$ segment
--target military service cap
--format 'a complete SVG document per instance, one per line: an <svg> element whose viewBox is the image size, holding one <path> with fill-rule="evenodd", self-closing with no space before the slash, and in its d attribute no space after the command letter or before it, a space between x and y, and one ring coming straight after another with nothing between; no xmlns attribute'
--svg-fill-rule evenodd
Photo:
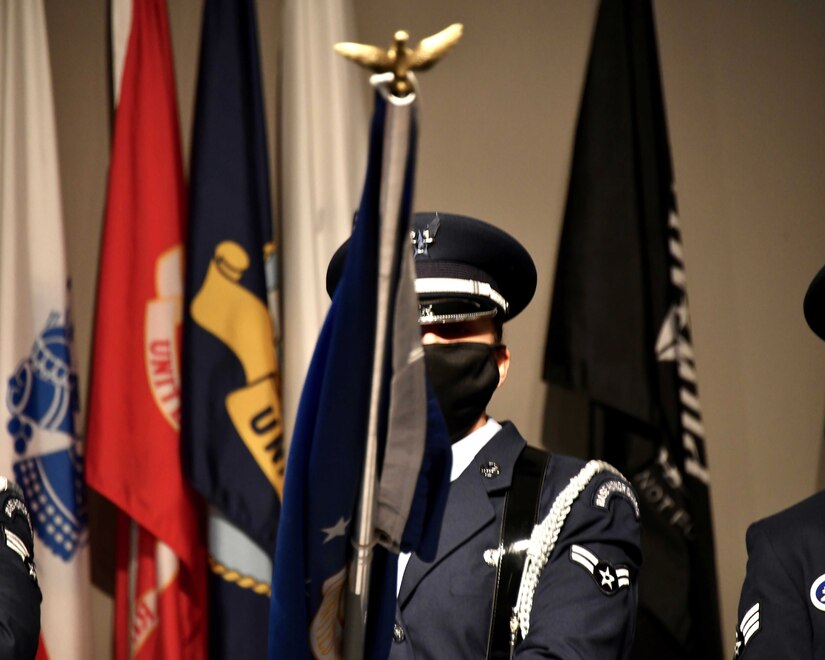
<svg viewBox="0 0 825 660"><path fill-rule="evenodd" d="M526 307L534 295L537 278L535 266L528 252L516 239L500 229L483 221L465 216L438 212L414 213L411 223L410 240L416 271L415 289L419 299L419 323L444 323L498 317L503 321L511 320ZM342 274L348 246L348 240L334 254L327 270L327 290L331 297Z"/></svg>

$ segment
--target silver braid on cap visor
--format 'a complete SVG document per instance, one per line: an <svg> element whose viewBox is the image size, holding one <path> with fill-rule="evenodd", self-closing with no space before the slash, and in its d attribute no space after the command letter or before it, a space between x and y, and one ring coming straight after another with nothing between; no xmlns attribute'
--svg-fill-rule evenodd
<svg viewBox="0 0 825 660"><path fill-rule="evenodd" d="M514 640L516 633L520 631L523 639L528 635L530 624L530 615L534 596L542 571L549 559L573 503L595 475L601 472L609 472L622 477L621 473L608 463L597 460L590 460L568 484L555 499L547 516L542 522L534 527L530 538L518 594L511 618L510 625L511 639Z"/></svg>
<svg viewBox="0 0 825 660"><path fill-rule="evenodd" d="M415 278L415 290L418 295L447 294L469 295L487 298L497 305L506 315L509 305L505 298L488 283L474 280L455 278L439 278Z"/></svg>
<svg viewBox="0 0 825 660"><path fill-rule="evenodd" d="M419 310L418 323L423 325L452 323L472 321L484 318L491 318L497 315L498 311L496 308L472 312L443 314L434 313L432 304L419 304Z"/></svg>

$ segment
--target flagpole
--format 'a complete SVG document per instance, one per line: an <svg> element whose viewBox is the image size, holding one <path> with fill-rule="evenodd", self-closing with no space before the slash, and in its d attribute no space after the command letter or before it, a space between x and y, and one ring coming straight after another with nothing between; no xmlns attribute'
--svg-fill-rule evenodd
<svg viewBox="0 0 825 660"><path fill-rule="evenodd" d="M348 660L363 659L372 556L374 544L374 515L376 503L378 436L380 401L387 348L389 321L390 289L395 264L398 258L398 234L409 144L409 135L412 105L415 101L415 93L400 97L391 94L382 76L374 76L373 83L388 101L384 138L384 172L382 178L388 184L381 190L380 211L378 277L374 356L365 454L359 501L356 513L356 530L352 541L355 551L350 570L345 615L344 650L343 657Z"/></svg>
<svg viewBox="0 0 825 660"><path fill-rule="evenodd" d="M370 81L388 102L384 134L384 171L381 178L386 183L380 194L379 258L375 339L367 435L355 530L352 539L355 552L349 571L349 581L345 605L342 657L346 660L363 660L364 656L371 566L375 542L374 525L377 485L378 430L381 407L381 387L385 365L389 319L390 286L395 265L405 243L399 244L399 229L409 148L409 137L416 86L412 71L430 68L459 40L463 32L462 24L453 24L440 32L422 40L414 50L407 45L409 35L404 31L396 31L392 45L387 51L360 44L340 43L334 47L338 53L378 73Z"/></svg>

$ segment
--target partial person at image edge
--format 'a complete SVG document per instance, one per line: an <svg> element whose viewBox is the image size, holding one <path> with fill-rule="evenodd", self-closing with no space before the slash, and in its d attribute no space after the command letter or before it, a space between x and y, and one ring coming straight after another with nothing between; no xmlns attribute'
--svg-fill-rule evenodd
<svg viewBox="0 0 825 660"><path fill-rule="evenodd" d="M747 529L746 542L748 554L747 570L739 602L734 657L749 660L776 660L780 659L809 660L825 658L825 491L821 491L783 511L754 523ZM811 329L825 341L825 267L822 267L809 286L803 304L804 315Z"/></svg>
<svg viewBox="0 0 825 660"><path fill-rule="evenodd" d="M35 657L38 649L40 629L40 605L42 597L35 571L32 526L22 493L17 485L0 475L0 660L27 660Z"/></svg>

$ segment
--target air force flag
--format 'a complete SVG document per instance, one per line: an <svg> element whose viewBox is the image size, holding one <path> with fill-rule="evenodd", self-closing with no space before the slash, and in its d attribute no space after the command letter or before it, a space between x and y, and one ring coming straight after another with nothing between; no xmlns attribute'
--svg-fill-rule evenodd
<svg viewBox="0 0 825 660"><path fill-rule="evenodd" d="M428 407L409 244L409 223L416 138L415 95L400 99L389 94L386 77L373 77L376 90L366 180L342 277L323 326L305 382L292 441L275 557L269 635L269 658L341 658L342 636L351 629L343 614L357 513L357 503L368 434L377 434L379 482L373 535L385 548L433 552L448 487L450 449L437 405ZM373 558L364 657L386 657L391 638L394 609L396 555L378 546ZM407 407L405 419L416 421L405 429L412 440L399 443L399 408Z"/></svg>

